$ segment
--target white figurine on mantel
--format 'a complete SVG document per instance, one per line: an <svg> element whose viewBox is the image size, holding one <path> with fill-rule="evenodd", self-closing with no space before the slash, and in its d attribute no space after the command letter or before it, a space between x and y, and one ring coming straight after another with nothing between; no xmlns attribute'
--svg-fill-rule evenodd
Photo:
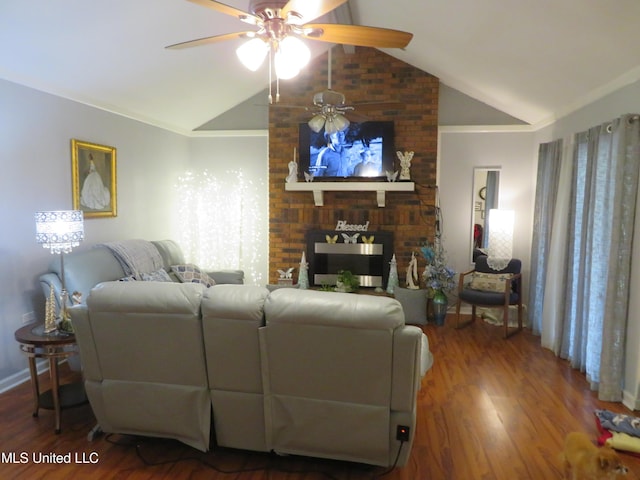
<svg viewBox="0 0 640 480"><path fill-rule="evenodd" d="M296 160L296 155L297 151L295 146L294 148L293 153L293 160L288 163L289 173L287 177L285 179L286 183L290 183L297 182L298 170L298 166Z"/></svg>
<svg viewBox="0 0 640 480"><path fill-rule="evenodd" d="M396 258L394 253L390 262L389 261L390 266L389 277L386 292L389 294L394 294L395 288L399 286L399 282L397 268L397 263Z"/></svg>
<svg viewBox="0 0 640 480"><path fill-rule="evenodd" d="M397 151L397 156L400 162L401 169L399 179L401 181L406 181L410 180L410 173L411 161L414 155L414 151L408 152L404 152Z"/></svg>
<svg viewBox="0 0 640 480"><path fill-rule="evenodd" d="M293 160L288 163L289 173L285 180L287 182L285 183L290 183L297 182L297 178L298 172L297 163Z"/></svg>
<svg viewBox="0 0 640 480"><path fill-rule="evenodd" d="M387 179L388 182L395 182L398 176L398 171L390 172L392 171L385 171L385 172Z"/></svg>
<svg viewBox="0 0 640 480"><path fill-rule="evenodd" d="M415 256L415 252L412 252L411 260L407 268L406 275L406 284L408 289L419 289L417 270L417 260Z"/></svg>
<svg viewBox="0 0 640 480"><path fill-rule="evenodd" d="M309 289L308 270L308 263L306 260L305 252L303 252L301 258L298 279L298 289Z"/></svg>

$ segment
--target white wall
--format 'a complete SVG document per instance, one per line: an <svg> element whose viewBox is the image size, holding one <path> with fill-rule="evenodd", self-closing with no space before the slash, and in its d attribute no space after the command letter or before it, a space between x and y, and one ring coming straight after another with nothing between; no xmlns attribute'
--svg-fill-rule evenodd
<svg viewBox="0 0 640 480"><path fill-rule="evenodd" d="M515 215L513 256L522 260L525 279L528 275L531 244L531 233L532 215L535 187L537 145L534 144L534 133L517 129L494 132L479 132L474 129L454 128L441 128L439 144L439 186L440 204L444 218L443 233L444 245L451 265L458 272L471 270L472 223L474 194L473 190L474 168L479 167L499 168L500 172L500 187L499 194L500 208L514 210Z"/></svg>

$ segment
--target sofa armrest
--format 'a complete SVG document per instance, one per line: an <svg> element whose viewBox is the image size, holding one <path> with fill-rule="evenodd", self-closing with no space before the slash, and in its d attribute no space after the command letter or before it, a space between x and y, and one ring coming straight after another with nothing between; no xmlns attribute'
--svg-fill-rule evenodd
<svg viewBox="0 0 640 480"><path fill-rule="evenodd" d="M89 313L86 304L82 304L69 308L71 318L77 343L82 361L82 369L84 379L90 381L101 381L103 378L100 367L94 338L89 319Z"/></svg>
<svg viewBox="0 0 640 480"><path fill-rule="evenodd" d="M422 371L426 365L422 360L423 338L424 334L420 328L413 326L395 328L393 340L393 361L391 409L395 411L413 411L417 400L417 393L420 388Z"/></svg>
<svg viewBox="0 0 640 480"><path fill-rule="evenodd" d="M221 270L217 271L206 272L209 276L215 280L216 284L244 284L244 270Z"/></svg>

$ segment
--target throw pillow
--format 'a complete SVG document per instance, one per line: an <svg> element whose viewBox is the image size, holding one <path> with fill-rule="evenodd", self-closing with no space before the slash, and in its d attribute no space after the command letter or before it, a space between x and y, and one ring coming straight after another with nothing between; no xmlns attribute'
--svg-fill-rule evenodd
<svg viewBox="0 0 640 480"><path fill-rule="evenodd" d="M136 275L130 275L119 279L119 281L124 282L133 281L137 281L137 278L134 276Z"/></svg>
<svg viewBox="0 0 640 480"><path fill-rule="evenodd" d="M215 280L210 277L207 273L202 271L195 264L187 264L183 265L174 265L170 267L172 271L182 283L203 283L207 288L216 284Z"/></svg>
<svg viewBox="0 0 640 480"><path fill-rule="evenodd" d="M512 274L495 274L474 272L473 277L470 284L470 288L475 290L501 293L505 291L505 283L511 278Z"/></svg>
<svg viewBox="0 0 640 480"><path fill-rule="evenodd" d="M143 281L167 282L172 282L172 280L167 272L164 269L160 269L150 273L142 273L141 276Z"/></svg>
<svg viewBox="0 0 640 480"><path fill-rule="evenodd" d="M402 305L405 316L405 324L422 325L427 324L427 291L423 289L408 289L399 287L395 287L394 292L394 296Z"/></svg>

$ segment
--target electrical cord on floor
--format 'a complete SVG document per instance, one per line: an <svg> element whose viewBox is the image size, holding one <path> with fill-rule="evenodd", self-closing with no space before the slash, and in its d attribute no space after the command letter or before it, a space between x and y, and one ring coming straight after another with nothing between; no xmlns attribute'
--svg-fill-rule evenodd
<svg viewBox="0 0 640 480"><path fill-rule="evenodd" d="M115 440L111 438L114 434L107 434L104 439L114 445L125 447L134 447L138 457L145 466L158 466L170 464L175 464L186 461L195 461L219 473L230 475L258 471L273 472L273 471L290 474L316 474L325 477L329 480L340 480L338 477L326 471L317 469L297 469L289 468L279 465L274 465L274 459L278 457L274 451L268 459L267 464L254 467L242 467L235 469L226 469L214 464L203 457L204 455L197 455L180 456L159 461L153 461L147 458L142 451L142 447L149 442L145 437L125 436L125 439ZM399 456L400 450L392 468L380 474L372 475L372 480L386 474L394 468Z"/></svg>
<svg viewBox="0 0 640 480"><path fill-rule="evenodd" d="M401 440L399 445L397 454L393 463L390 467L381 473L374 476L374 478L378 478L384 476L388 474L396 468L402 449L403 445L404 445L405 441Z"/></svg>

